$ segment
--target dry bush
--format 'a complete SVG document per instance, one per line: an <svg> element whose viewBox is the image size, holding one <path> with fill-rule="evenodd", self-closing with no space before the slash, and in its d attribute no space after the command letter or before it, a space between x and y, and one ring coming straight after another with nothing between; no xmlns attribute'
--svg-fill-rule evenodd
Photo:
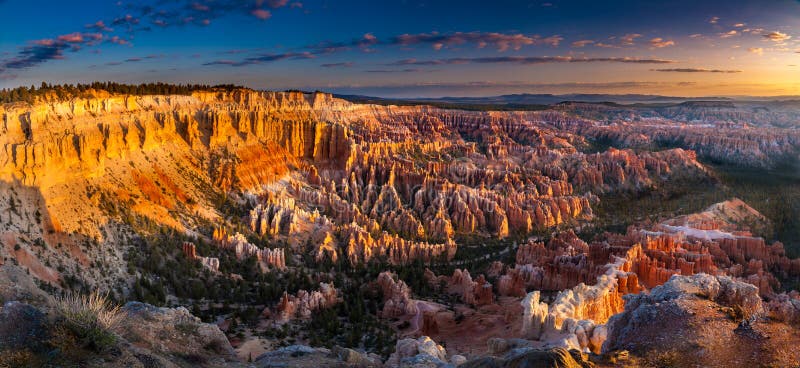
<svg viewBox="0 0 800 368"><path fill-rule="evenodd" d="M117 338L115 331L120 325L123 318L123 314L119 307L111 303L105 295L93 292L89 295L68 294L55 300L55 308L60 324L67 328L75 336L82 346L98 351L102 351L115 345Z"/></svg>
<svg viewBox="0 0 800 368"><path fill-rule="evenodd" d="M28 367L36 366L40 364L39 359L32 353L28 350L17 350L15 351L3 351L0 355L0 368L5 368Z"/></svg>

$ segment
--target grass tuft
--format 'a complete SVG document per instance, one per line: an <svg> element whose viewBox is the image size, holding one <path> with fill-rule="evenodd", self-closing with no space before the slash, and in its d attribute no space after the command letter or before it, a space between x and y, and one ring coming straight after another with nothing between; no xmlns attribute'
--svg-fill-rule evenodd
<svg viewBox="0 0 800 368"><path fill-rule="evenodd" d="M55 308L60 324L73 334L77 340L82 346L98 352L107 350L115 345L118 339L115 332L121 324L123 314L119 307L111 303L106 295L93 292L89 295L70 294L57 298L55 302Z"/></svg>

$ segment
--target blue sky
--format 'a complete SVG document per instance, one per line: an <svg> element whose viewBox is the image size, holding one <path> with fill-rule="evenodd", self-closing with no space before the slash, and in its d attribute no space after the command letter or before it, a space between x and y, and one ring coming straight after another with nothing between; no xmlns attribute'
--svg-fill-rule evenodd
<svg viewBox="0 0 800 368"><path fill-rule="evenodd" d="M0 88L44 82L65 83L111 80L122 82L231 83L266 89L321 89L335 92L390 96L491 95L505 93L655 93L675 95L777 95L800 94L797 75L800 55L800 2L794 0L740 1L454 1L194 0L138 1L32 1L0 0Z"/></svg>

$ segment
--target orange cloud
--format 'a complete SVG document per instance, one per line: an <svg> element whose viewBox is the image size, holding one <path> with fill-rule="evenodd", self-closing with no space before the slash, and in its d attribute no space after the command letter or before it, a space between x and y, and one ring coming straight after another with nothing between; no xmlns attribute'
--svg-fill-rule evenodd
<svg viewBox="0 0 800 368"><path fill-rule="evenodd" d="M586 46L594 43L594 41L590 40L580 40L578 41L574 41L572 44L573 47L578 47L576 48L584 47Z"/></svg>
<svg viewBox="0 0 800 368"><path fill-rule="evenodd" d="M789 35L778 31L774 31L763 35L763 37L772 41L777 42L782 42L788 40L792 38L793 37Z"/></svg>
<svg viewBox="0 0 800 368"><path fill-rule="evenodd" d="M654 38L650 40L651 47L652 46L656 48L661 48L675 45L675 42L672 40L666 40L662 38L658 37L660 38Z"/></svg>

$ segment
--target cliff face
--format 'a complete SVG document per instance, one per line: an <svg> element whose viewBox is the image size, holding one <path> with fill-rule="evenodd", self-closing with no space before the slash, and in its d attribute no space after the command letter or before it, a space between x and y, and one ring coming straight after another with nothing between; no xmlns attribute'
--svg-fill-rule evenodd
<svg viewBox="0 0 800 368"><path fill-rule="evenodd" d="M147 151L170 147L177 149L197 150L236 149L260 143L273 143L275 148L284 150L287 156L322 161L341 161L348 156L349 142L345 127L322 122L315 107L330 108L344 103L332 100L326 95L308 95L300 93L264 93L249 91L238 91L227 93L198 92L190 96L120 96L87 99L77 98L70 101L38 104L33 106L9 105L0 108L3 155L0 159L0 178L7 180L15 178L27 184L44 185L69 179L65 173L78 173L86 176L101 175L107 160L124 159L134 151ZM245 152L245 159L253 154Z"/></svg>

